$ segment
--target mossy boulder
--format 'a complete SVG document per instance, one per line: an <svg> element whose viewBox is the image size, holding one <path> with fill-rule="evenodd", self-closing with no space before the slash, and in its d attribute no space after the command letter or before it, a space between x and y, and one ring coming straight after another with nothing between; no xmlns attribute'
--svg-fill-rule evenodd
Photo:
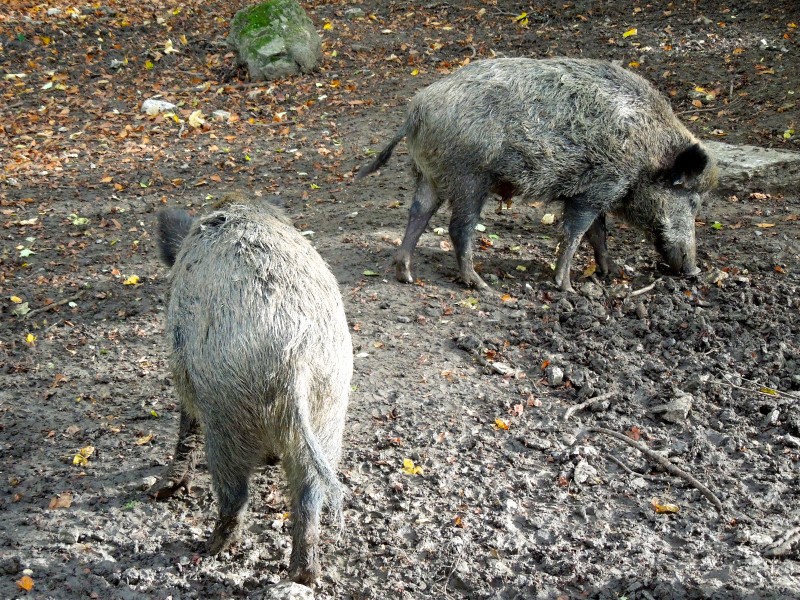
<svg viewBox="0 0 800 600"><path fill-rule="evenodd" d="M321 55L321 40L312 22L296 0L269 0L246 8L237 12L232 21L227 43L237 52L239 63L247 66L251 78L255 80L271 80L314 70Z"/></svg>

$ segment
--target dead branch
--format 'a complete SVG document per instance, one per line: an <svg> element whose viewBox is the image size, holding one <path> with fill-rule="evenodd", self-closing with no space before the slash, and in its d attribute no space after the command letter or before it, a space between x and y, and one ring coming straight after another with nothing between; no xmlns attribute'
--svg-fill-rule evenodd
<svg viewBox="0 0 800 600"><path fill-rule="evenodd" d="M60 300L38 308L30 311L24 315L24 319L30 318L32 316L41 312L49 311L55 307L64 305L68 303L80 299L84 295L85 291L81 291L69 297L64 298Z"/></svg>
<svg viewBox="0 0 800 600"><path fill-rule="evenodd" d="M592 427L587 430L592 432L604 434L621 441L637 449L648 458L657 463L670 473L685 480L707 498L720 514L723 512L723 506L721 502L713 492L690 474L676 466L668 459L662 456L638 442L622 434L612 430L600 427Z"/></svg>

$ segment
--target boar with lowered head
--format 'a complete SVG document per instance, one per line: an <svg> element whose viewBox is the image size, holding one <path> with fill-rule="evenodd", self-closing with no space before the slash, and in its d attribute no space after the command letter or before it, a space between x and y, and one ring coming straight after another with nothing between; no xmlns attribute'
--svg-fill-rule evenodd
<svg viewBox="0 0 800 600"><path fill-rule="evenodd" d="M615 64L599 60L506 58L474 62L419 92L411 102L406 121L384 150L358 173L357 180L381 168L403 136L407 139L416 186L404 240L395 258L397 280L412 283L411 255L429 220L446 199L452 212L449 229L458 262L460 279L468 285L487 287L472 265L472 236L482 208L489 194L498 193L505 201L516 194L530 200L556 201L563 204L563 235L554 279L561 290L572 291L569 266L584 234L593 248L598 274L606 274L614 268L606 247L606 213L610 213L651 233L658 251L676 274L697 274L694 218L706 194L715 186L717 170L711 155L674 115L667 100L645 79Z"/></svg>

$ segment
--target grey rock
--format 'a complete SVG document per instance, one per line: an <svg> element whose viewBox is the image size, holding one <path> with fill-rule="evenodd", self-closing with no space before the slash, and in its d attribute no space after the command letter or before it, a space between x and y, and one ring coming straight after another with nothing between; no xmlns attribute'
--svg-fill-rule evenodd
<svg viewBox="0 0 800 600"><path fill-rule="evenodd" d="M720 191L735 193L757 191L769 193L789 189L797 189L800 184L800 152L764 148L747 145L734 145L710 141L705 141L706 147L716 158L720 172L719 177Z"/></svg>
<svg viewBox="0 0 800 600"><path fill-rule="evenodd" d="M215 120L222 121L227 121L230 119L231 115L230 111L220 110L216 110L211 114Z"/></svg>
<svg viewBox="0 0 800 600"><path fill-rule="evenodd" d="M267 2L244 8L236 13L231 23L231 30L227 39L228 45L236 51L239 63L247 66L250 76L254 80L271 80L313 71L322 55L320 38L313 24L300 5L294 0L268 0Z"/></svg>
<svg viewBox="0 0 800 600"><path fill-rule="evenodd" d="M358 7L352 7L344 10L344 15L347 19L351 19L351 20L364 17L365 15L364 11Z"/></svg>
<svg viewBox="0 0 800 600"><path fill-rule="evenodd" d="M550 365L545 369L545 373L548 384L552 386L557 386L562 384L564 380L564 372L559 366Z"/></svg>
<svg viewBox="0 0 800 600"><path fill-rule="evenodd" d="M663 420L673 423L681 423L685 421L692 406L693 400L693 396L689 394L681 394L671 401L665 404L659 405L651 408L652 412L660 415Z"/></svg>

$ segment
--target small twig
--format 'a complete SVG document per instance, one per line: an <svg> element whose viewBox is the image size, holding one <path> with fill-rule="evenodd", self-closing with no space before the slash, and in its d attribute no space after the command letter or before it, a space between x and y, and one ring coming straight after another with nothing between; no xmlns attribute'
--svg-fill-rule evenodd
<svg viewBox="0 0 800 600"><path fill-rule="evenodd" d="M36 314L50 310L55 307L64 305L76 300L80 298L84 295L85 291L81 291L74 295L30 311L23 317L27 319Z"/></svg>
<svg viewBox="0 0 800 600"><path fill-rule="evenodd" d="M643 478L653 482L665 482L664 478L662 478L639 472L634 470L627 465L621 460L612 454L608 453L606 457L616 464L626 472L631 475Z"/></svg>
<svg viewBox="0 0 800 600"><path fill-rule="evenodd" d="M719 106L700 108L695 108L682 111L675 114L681 115L690 113L694 113L714 111L722 111L727 109L734 105L735 101L730 101L727 105L723 106Z"/></svg>
<svg viewBox="0 0 800 600"><path fill-rule="evenodd" d="M638 290L633 291L629 293L629 297L634 297L648 292L652 290L661 280L661 278L657 278L653 283Z"/></svg>
<svg viewBox="0 0 800 600"><path fill-rule="evenodd" d="M769 393L758 390L746 388L735 384L729 381L712 380L708 380L708 383L726 386L742 391L766 396L774 399L777 397L786 397L798 400L800 400L799 396L786 392L782 392L778 390L773 390L774 393ZM757 382L751 381L749 382L759 385ZM723 374L723 377L728 378L727 374Z"/></svg>
<svg viewBox="0 0 800 600"><path fill-rule="evenodd" d="M466 48L464 49L470 49L472 53L470 57L470 59L475 58L476 54L477 56L477 51L475 47L472 45L468 45L464 47Z"/></svg>
<svg viewBox="0 0 800 600"><path fill-rule="evenodd" d="M612 430L600 427L590 427L589 431L607 435L623 442L637 449L647 457L661 466L670 473L685 480L707 498L720 514L723 512L723 506L721 502L713 492L690 474L676 466L668 459L662 456L638 442L622 434Z"/></svg>
<svg viewBox="0 0 800 600"><path fill-rule="evenodd" d="M615 391L611 391L597 396L580 403L574 405L567 409L562 419L566 421L572 417L572 415L596 403L611 397L617 392Z"/></svg>

